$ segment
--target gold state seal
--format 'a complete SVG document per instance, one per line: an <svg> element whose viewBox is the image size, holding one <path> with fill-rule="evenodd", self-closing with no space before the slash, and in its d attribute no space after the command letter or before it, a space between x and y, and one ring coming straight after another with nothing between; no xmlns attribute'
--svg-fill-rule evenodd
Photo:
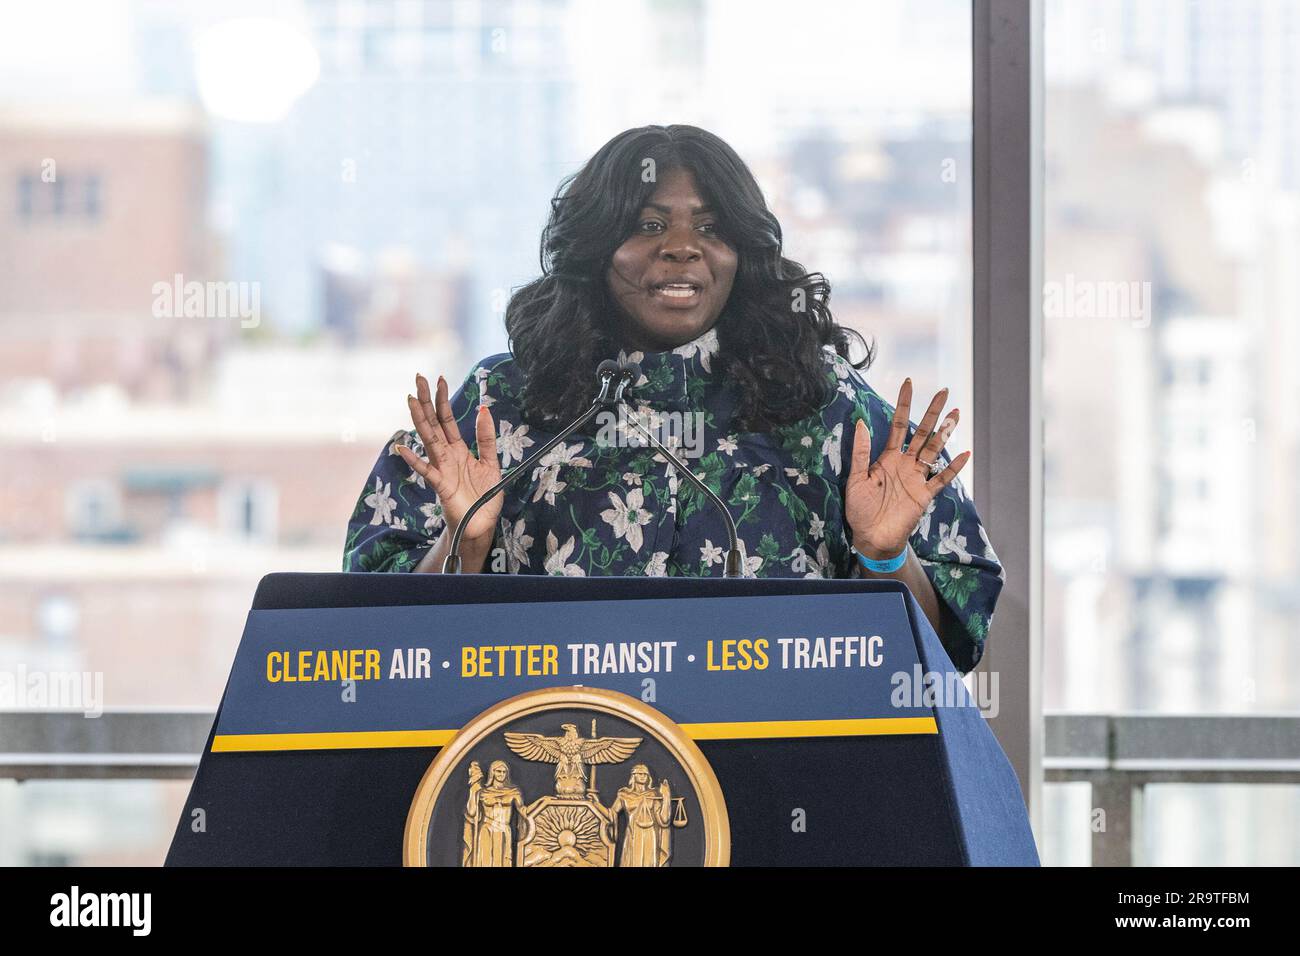
<svg viewBox="0 0 1300 956"><path fill-rule="evenodd" d="M713 771L693 741L661 712L625 694L593 688L569 687L530 692L499 703L472 719L434 759L417 789L406 823L403 855L405 866L526 867L597 867L724 866L729 862L730 838L726 806Z"/></svg>

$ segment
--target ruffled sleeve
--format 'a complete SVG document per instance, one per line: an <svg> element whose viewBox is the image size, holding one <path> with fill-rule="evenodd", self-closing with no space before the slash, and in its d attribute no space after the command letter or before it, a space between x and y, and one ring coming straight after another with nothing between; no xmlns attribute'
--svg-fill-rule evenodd
<svg viewBox="0 0 1300 956"><path fill-rule="evenodd" d="M423 478L412 471L397 451L398 444L405 444L418 455L424 456L423 444L413 429L396 431L384 446L358 498L348 525L342 565L345 572L411 572L435 544L445 525L441 503ZM492 360L485 360L472 371L460 388L450 395L452 410L462 436L476 454L475 417L480 403L493 404L489 383L492 378Z"/></svg>
<svg viewBox="0 0 1300 956"><path fill-rule="evenodd" d="M955 666L963 673L973 669L980 660L998 596L1005 582L1005 572L994 550L972 498L966 492L958 476L934 498L909 540L940 600L941 621L940 638ZM883 452L895 407L877 394L845 360L835 361L838 391L852 403L844 429L845 443L843 461L852 461L852 438L857 418L865 418L872 438L872 462ZM940 455L945 464L952 460L946 448ZM912 432L918 423L910 422Z"/></svg>

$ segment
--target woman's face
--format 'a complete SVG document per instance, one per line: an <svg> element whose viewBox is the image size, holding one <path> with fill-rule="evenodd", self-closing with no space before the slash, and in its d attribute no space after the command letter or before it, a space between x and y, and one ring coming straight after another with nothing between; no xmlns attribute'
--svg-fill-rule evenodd
<svg viewBox="0 0 1300 956"><path fill-rule="evenodd" d="M712 328L728 300L737 268L737 253L717 234L716 218L700 197L694 175L689 170L676 169L665 172L639 216L633 233L614 253L607 277L609 292L620 306L624 338L631 348L647 351L665 351L687 343Z"/></svg>

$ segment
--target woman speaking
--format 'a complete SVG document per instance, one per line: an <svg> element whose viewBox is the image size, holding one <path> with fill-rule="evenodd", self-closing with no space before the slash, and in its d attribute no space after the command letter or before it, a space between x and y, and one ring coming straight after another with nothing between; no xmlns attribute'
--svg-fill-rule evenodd
<svg viewBox="0 0 1300 956"><path fill-rule="evenodd" d="M408 406L414 429L397 431L378 459L350 519L343 564L346 571L440 571L453 532L482 493L591 406L602 360L635 361L643 373L627 395L651 430L673 425L677 454L725 504L736 522L744 575L754 577L892 577L909 586L960 671L977 664L1004 574L971 500L956 479L971 453L949 458L943 447L959 417L955 408L942 417L948 390L936 393L913 428L911 380L904 381L893 408L859 375L873 357L860 336L833 321L826 279L782 255L782 232L745 162L719 137L692 126L633 128L616 136L559 188L541 242L542 276L514 292L504 318L513 351L482 360L455 393L418 375ZM461 535L463 571L537 574L721 576L728 535L721 514L666 458L606 421L571 435L474 513ZM850 340L862 343L863 358L850 363Z"/></svg>

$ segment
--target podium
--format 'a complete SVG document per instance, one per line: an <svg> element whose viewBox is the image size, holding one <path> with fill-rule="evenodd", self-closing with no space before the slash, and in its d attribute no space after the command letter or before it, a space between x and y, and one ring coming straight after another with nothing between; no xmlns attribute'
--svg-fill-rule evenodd
<svg viewBox="0 0 1300 956"><path fill-rule="evenodd" d="M475 717L508 697L573 685L627 695L668 718L706 759L723 797L731 866L1039 865L1018 780L916 601L901 583L885 580L720 579L368 574L272 574L261 580L209 738L166 859L169 866L274 865L401 866L413 802L435 759ZM636 757L617 768L598 769L607 806Z"/></svg>

